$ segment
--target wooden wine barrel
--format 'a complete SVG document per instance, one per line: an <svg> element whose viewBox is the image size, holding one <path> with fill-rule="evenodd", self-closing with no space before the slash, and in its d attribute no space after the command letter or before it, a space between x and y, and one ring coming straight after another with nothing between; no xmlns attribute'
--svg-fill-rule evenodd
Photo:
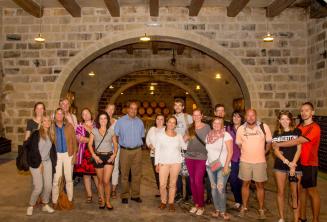
<svg viewBox="0 0 327 222"><path fill-rule="evenodd" d="M138 110L138 112L142 117L145 113L145 109L142 107L141 106Z"/></svg>
<svg viewBox="0 0 327 222"><path fill-rule="evenodd" d="M160 109L159 107L155 109L155 114L162 114L162 112L161 107Z"/></svg>
<svg viewBox="0 0 327 222"><path fill-rule="evenodd" d="M156 101L152 101L150 105L151 105L152 108L156 108L158 104Z"/></svg>
<svg viewBox="0 0 327 222"><path fill-rule="evenodd" d="M150 107L146 109L146 114L147 112L148 116L151 116L154 112L153 113L153 108Z"/></svg>
<svg viewBox="0 0 327 222"><path fill-rule="evenodd" d="M165 106L165 102L161 101L160 101L158 105L159 105L160 108L164 108Z"/></svg>
<svg viewBox="0 0 327 222"><path fill-rule="evenodd" d="M126 107L125 106L122 110L123 115L124 114L127 114L128 108Z"/></svg>
<svg viewBox="0 0 327 222"><path fill-rule="evenodd" d="M142 104L142 105L144 108L148 108L149 106L149 102L148 101L144 101Z"/></svg>
<svg viewBox="0 0 327 222"><path fill-rule="evenodd" d="M168 108L164 108L163 110L163 114L166 116L169 115L170 111Z"/></svg>

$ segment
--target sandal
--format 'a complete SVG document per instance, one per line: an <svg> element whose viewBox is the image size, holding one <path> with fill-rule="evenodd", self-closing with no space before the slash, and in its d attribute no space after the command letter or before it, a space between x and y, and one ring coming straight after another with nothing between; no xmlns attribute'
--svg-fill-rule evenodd
<svg viewBox="0 0 327 222"><path fill-rule="evenodd" d="M215 211L211 213L211 216L215 218L218 218L220 214L221 213L217 210L215 210Z"/></svg>
<svg viewBox="0 0 327 222"><path fill-rule="evenodd" d="M112 191L111 194L112 199L116 199L117 197L117 192L116 191Z"/></svg>
<svg viewBox="0 0 327 222"><path fill-rule="evenodd" d="M227 221L230 220L230 215L225 212L224 213L220 213L219 216L223 218L223 220Z"/></svg>
<svg viewBox="0 0 327 222"><path fill-rule="evenodd" d="M92 203L92 196L87 196L86 203Z"/></svg>

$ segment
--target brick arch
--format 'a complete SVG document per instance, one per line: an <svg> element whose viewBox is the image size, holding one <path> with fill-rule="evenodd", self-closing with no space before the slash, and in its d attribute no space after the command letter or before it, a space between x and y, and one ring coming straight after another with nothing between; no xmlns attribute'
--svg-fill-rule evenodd
<svg viewBox="0 0 327 222"><path fill-rule="evenodd" d="M246 107L250 107L257 97L257 89L256 84L249 71L244 67L239 59L231 54L228 50L217 44L217 42L199 34L181 30L165 28L142 28L134 30L117 32L96 42L80 52L69 61L62 70L53 88L51 98L49 102L50 108L55 108L61 95L65 94L68 90L75 77L83 67L101 55L116 48L129 44L135 43L139 41L139 37L147 33L147 35L151 36L152 40L172 42L182 44L194 48L203 52L225 65L235 77L240 87L244 97Z"/></svg>
<svg viewBox="0 0 327 222"><path fill-rule="evenodd" d="M153 81L157 81L169 83L178 87L190 93L190 95L199 106L204 111L206 115L209 115L212 110L212 103L210 98L203 85L192 79L183 74L171 71L165 70L156 70L154 77L143 77L151 70L143 70L128 74L118 79L111 84L109 84L115 86L115 90L110 90L109 85L103 92L99 99L98 104L98 110L104 109L105 104L109 103L115 103L121 92L123 92L136 85L146 82ZM194 86L197 84L201 86L201 90L194 90ZM110 97L110 100L103 101L103 97Z"/></svg>

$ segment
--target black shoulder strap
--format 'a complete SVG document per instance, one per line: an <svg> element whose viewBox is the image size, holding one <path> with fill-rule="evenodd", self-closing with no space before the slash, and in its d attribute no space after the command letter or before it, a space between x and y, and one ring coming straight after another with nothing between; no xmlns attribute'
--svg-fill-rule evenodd
<svg viewBox="0 0 327 222"><path fill-rule="evenodd" d="M265 136L266 136L266 133L264 127L264 123L262 121L260 124L260 127Z"/></svg>
<svg viewBox="0 0 327 222"><path fill-rule="evenodd" d="M196 132L195 131L195 136L202 145L206 146L206 143L200 138Z"/></svg>
<svg viewBox="0 0 327 222"><path fill-rule="evenodd" d="M107 129L102 139L99 144L95 149L95 153L96 152L102 143L107 134L108 129ZM101 136L100 132L99 133Z"/></svg>

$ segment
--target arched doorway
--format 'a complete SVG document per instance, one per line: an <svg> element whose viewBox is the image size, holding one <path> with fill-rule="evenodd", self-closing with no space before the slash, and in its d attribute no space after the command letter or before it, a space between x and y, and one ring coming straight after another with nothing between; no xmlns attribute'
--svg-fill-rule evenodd
<svg viewBox="0 0 327 222"><path fill-rule="evenodd" d="M65 94L68 90L79 71L93 60L104 53L127 44L138 42L138 38L146 32L154 40L178 43L194 48L203 52L225 65L233 75L237 81L242 92L245 102L245 106L247 107L251 106L251 102L250 98L257 98L256 93L256 85L247 69L242 65L238 58L235 57L223 47L218 45L214 40L211 40L200 35L183 31L171 29L172 30L166 29L164 35L159 28L152 28L150 29L141 29L125 32L118 32L97 42L81 52L79 54L69 61L68 65L63 69L60 76L56 82L56 86L54 87L52 99L50 102L50 107L52 108L56 106L60 96ZM197 80L201 83L201 79ZM57 89L62 89L61 91Z"/></svg>

